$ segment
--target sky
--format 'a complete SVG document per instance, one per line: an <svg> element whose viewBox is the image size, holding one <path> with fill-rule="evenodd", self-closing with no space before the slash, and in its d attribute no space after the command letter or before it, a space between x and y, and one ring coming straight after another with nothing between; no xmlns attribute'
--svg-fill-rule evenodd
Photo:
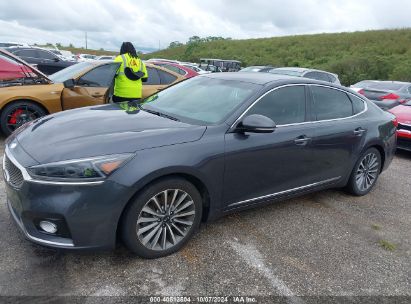
<svg viewBox="0 0 411 304"><path fill-rule="evenodd" d="M132 41L137 49L150 48L165 48L173 41L186 42L189 37L196 35L201 37L212 36L230 37L234 39L241 39L332 32L411 27L411 0L256 0L98 0L14 0L0 0L0 42L52 43L73 44L77 46L85 46L85 32L87 32L89 48L99 49L118 50L122 41Z"/></svg>

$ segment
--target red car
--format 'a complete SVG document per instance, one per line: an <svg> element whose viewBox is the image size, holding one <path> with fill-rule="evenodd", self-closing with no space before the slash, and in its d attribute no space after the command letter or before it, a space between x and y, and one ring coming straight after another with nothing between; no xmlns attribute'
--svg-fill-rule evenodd
<svg viewBox="0 0 411 304"><path fill-rule="evenodd" d="M150 63L163 67L179 74L186 78L190 78L199 75L197 72L185 66L174 63L162 61L150 61Z"/></svg>
<svg viewBox="0 0 411 304"><path fill-rule="evenodd" d="M7 55L7 52L3 52L5 53L0 53L0 82L5 81L9 81L11 80L24 78L32 74L32 70Z"/></svg>
<svg viewBox="0 0 411 304"><path fill-rule="evenodd" d="M406 150L411 151L411 101L408 101L403 104L395 107L388 111L396 116L398 122L397 131L397 145L398 149Z"/></svg>

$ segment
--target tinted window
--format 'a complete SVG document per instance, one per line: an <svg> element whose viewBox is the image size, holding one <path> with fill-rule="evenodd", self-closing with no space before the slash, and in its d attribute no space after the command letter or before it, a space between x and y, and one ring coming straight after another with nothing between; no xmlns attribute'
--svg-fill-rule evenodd
<svg viewBox="0 0 411 304"><path fill-rule="evenodd" d="M147 81L143 84L148 85L160 85L161 81L160 80L159 73L158 75L157 69L150 67L146 67L148 75L148 77Z"/></svg>
<svg viewBox="0 0 411 304"><path fill-rule="evenodd" d="M352 102L353 109L353 113L356 114L357 114L363 111L365 108L364 102L359 98L352 95L349 95L350 98Z"/></svg>
<svg viewBox="0 0 411 304"><path fill-rule="evenodd" d="M347 117L353 115L352 104L346 93L334 89L316 86L311 86L312 90L314 102L314 112L317 116L317 120L323 120L340 118Z"/></svg>
<svg viewBox="0 0 411 304"><path fill-rule="evenodd" d="M38 58L50 60L52 60L57 57L52 54L48 52L40 50L37 50Z"/></svg>
<svg viewBox="0 0 411 304"><path fill-rule="evenodd" d="M16 55L22 57L28 57L37 58L36 53L36 51L34 50L19 50L13 53Z"/></svg>
<svg viewBox="0 0 411 304"><path fill-rule="evenodd" d="M254 114L259 114L264 115L270 118L278 125L305 122L305 109L306 105L305 100L305 86L294 86L292 87L287 87L272 91L272 92L266 95L247 112L247 115Z"/></svg>
<svg viewBox="0 0 411 304"><path fill-rule="evenodd" d="M368 89L372 89L389 90L400 90L404 85L403 83L385 82L372 82L374 83L370 83L367 87Z"/></svg>
<svg viewBox="0 0 411 304"><path fill-rule="evenodd" d="M114 78L114 75L118 67L117 65L113 64L105 64L107 65L100 66L95 68L87 73L78 80L78 85L82 86L97 87L108 87L111 85Z"/></svg>
<svg viewBox="0 0 411 304"><path fill-rule="evenodd" d="M163 84L164 85L173 83L177 78L177 77L171 74L161 70L158 70L159 76L160 74L161 84Z"/></svg>

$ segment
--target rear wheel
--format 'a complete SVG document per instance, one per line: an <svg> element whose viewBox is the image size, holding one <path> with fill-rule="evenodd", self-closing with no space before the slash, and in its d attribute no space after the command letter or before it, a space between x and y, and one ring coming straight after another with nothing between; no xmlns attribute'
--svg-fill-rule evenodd
<svg viewBox="0 0 411 304"><path fill-rule="evenodd" d="M178 178L173 178L160 181L153 184L146 188L126 209L122 224L122 237L125 244L130 250L142 257L147 258L156 258L168 255L177 251L184 246L191 237L200 224L202 209L202 201L201 196L195 187L186 180Z"/></svg>
<svg viewBox="0 0 411 304"><path fill-rule="evenodd" d="M380 152L374 148L370 148L361 155L354 168L349 181L347 185L347 190L351 193L355 195L360 196L364 195L370 192L375 185L380 173L382 164Z"/></svg>
<svg viewBox="0 0 411 304"><path fill-rule="evenodd" d="M47 115L44 109L37 105L31 102L27 101L19 101L8 105L2 110L0 118L0 126L3 133L7 136L9 135L19 127L24 124L28 122L36 119L43 116Z"/></svg>

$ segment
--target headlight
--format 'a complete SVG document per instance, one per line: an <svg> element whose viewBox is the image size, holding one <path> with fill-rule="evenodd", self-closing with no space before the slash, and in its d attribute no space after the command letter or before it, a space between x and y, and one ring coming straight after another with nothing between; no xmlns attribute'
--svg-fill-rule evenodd
<svg viewBox="0 0 411 304"><path fill-rule="evenodd" d="M122 166L128 160L133 157L133 154L119 154L115 155L111 155L91 158L64 161L51 163L30 167L27 169L32 178L49 181L78 182L100 181L105 179L109 175Z"/></svg>

